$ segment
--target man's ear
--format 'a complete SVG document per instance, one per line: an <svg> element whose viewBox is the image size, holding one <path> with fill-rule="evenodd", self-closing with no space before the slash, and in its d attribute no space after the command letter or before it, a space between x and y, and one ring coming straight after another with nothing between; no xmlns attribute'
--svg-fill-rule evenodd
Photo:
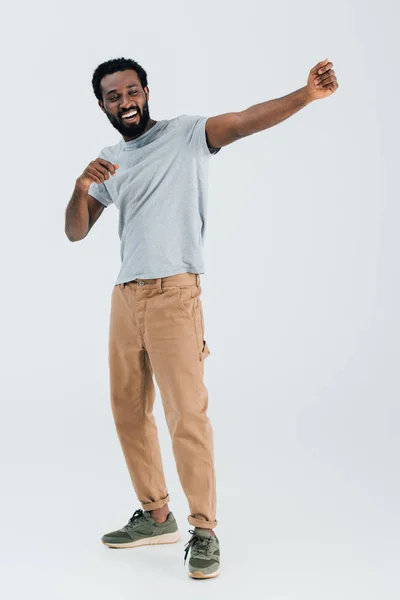
<svg viewBox="0 0 400 600"><path fill-rule="evenodd" d="M98 103L102 111L105 113L103 102L100 100L99 99Z"/></svg>
<svg viewBox="0 0 400 600"><path fill-rule="evenodd" d="M148 86L146 86L142 89L144 89L146 96L148 102L149 99L149 90Z"/></svg>

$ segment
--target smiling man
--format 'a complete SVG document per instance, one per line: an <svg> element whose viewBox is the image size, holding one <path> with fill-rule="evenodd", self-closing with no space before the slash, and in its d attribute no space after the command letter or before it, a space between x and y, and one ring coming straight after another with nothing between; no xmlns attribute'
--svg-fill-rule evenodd
<svg viewBox="0 0 400 600"><path fill-rule="evenodd" d="M107 205L114 204L119 212L119 235L121 243L121 267L111 295L109 340L110 394L116 428L135 493L141 506L121 529L105 534L101 539L106 546L123 548L152 544L174 543L180 539L177 523L168 505L169 498L153 411L155 396L154 378L159 388L180 481L189 505L188 521L194 528L185 548L185 561L189 553L189 576L196 578L212 578L220 573L220 546L213 528L217 527L213 432L208 415L208 392L204 382L204 361L210 352L206 341L199 275L204 273L203 246L206 223L208 166L210 157L229 144L278 124L315 100L331 96L339 86L331 63L326 59L312 68L305 86L286 96L260 103L240 112L233 112L211 117L182 115L175 118L156 121L149 114L149 90L146 71L132 59L118 58L97 66L92 79L93 90L101 109L122 137L117 144L103 148L97 158L90 162L76 181L74 192L66 210L65 233L70 241L84 239Z"/></svg>

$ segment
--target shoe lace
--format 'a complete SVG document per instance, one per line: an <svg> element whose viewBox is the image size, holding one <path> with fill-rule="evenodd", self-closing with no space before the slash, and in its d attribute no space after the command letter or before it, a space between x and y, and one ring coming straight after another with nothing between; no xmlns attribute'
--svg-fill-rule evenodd
<svg viewBox="0 0 400 600"><path fill-rule="evenodd" d="M144 518L144 513L142 509L139 509L135 511L130 519L129 518L128 526L133 526L137 523L138 523L141 518Z"/></svg>
<svg viewBox="0 0 400 600"><path fill-rule="evenodd" d="M184 564L186 564L186 560L190 549L193 548L192 553L194 551L202 556L208 556L209 551L212 538L207 536L207 538L200 536L193 530L188 530L192 535L191 539L185 544Z"/></svg>

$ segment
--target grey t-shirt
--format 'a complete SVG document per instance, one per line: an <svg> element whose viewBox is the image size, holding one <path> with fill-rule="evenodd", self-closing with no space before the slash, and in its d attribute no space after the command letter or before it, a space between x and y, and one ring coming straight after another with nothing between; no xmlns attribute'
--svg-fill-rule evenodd
<svg viewBox="0 0 400 600"><path fill-rule="evenodd" d="M203 245L205 232L208 184L208 162L211 155L216 153L221 149L210 149L207 144L205 131L206 117L202 116L182 115L170 120L157 121L153 127L136 139L126 142L122 139L118 144L103 148L98 156L119 165L116 174L101 184L91 183L88 193L107 207L113 202L119 212L119 226L118 231L121 242L121 267L115 285L138 278L152 278L165 277L185 272L204 273Z"/></svg>

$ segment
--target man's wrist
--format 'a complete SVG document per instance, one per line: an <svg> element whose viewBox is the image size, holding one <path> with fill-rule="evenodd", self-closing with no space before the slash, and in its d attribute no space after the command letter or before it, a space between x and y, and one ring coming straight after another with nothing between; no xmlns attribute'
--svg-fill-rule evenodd
<svg viewBox="0 0 400 600"><path fill-rule="evenodd" d="M315 100L315 99L310 93L308 86L303 86L305 87L301 88L304 99L304 102L306 105L309 104Z"/></svg>
<svg viewBox="0 0 400 600"><path fill-rule="evenodd" d="M76 182L75 186L78 191L87 192L90 186L90 184L84 183L79 176L76 180Z"/></svg>

